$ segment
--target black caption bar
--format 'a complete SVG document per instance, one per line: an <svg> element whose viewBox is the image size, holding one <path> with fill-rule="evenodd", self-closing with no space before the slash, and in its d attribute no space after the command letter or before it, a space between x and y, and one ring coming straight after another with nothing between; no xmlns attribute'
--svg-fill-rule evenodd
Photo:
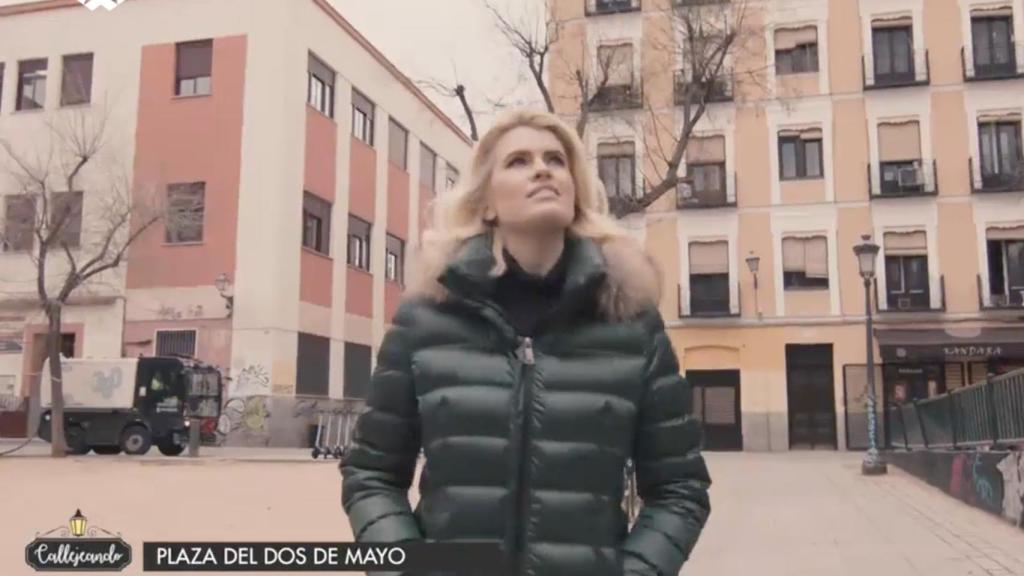
<svg viewBox="0 0 1024 576"><path fill-rule="evenodd" d="M412 542L389 544L338 542L305 543L289 542L278 543L262 542L143 542L144 571L338 571L343 572L384 571L399 571L415 573L427 571L442 571L454 574L498 574L502 572L500 546L495 543L440 543Z"/></svg>

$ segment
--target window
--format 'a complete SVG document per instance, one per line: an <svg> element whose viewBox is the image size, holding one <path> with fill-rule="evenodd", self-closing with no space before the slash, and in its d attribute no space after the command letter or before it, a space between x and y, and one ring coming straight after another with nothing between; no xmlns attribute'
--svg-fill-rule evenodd
<svg viewBox="0 0 1024 576"><path fill-rule="evenodd" d="M181 96L207 95L211 93L212 59L212 52L213 44L212 40L197 41L180 43L176 45L176 95Z"/></svg>
<svg viewBox="0 0 1024 576"><path fill-rule="evenodd" d="M334 118L334 90L335 72L310 52L308 59L308 92L307 101L309 105L330 118Z"/></svg>
<svg viewBox="0 0 1024 576"><path fill-rule="evenodd" d="M618 44L615 45L598 46L598 65L602 77L607 76L606 86L633 85L633 46L629 44Z"/></svg>
<svg viewBox="0 0 1024 576"><path fill-rule="evenodd" d="M694 242L689 244L690 315L711 315L728 314L730 310L728 246L726 242Z"/></svg>
<svg viewBox="0 0 1024 576"><path fill-rule="evenodd" d="M926 233L922 231L906 233L888 233L884 234L885 256L886 294L888 308L896 310L928 309L930 305L930 296L928 270Z"/></svg>
<svg viewBox="0 0 1024 576"><path fill-rule="evenodd" d="M780 176L782 180L823 177L822 156L822 132L819 128L800 132L784 131L779 134Z"/></svg>
<svg viewBox="0 0 1024 576"><path fill-rule="evenodd" d="M165 241L169 244L194 243L202 242L204 234L205 199L205 183L201 182L191 183L171 184L168 188L168 205Z"/></svg>
<svg viewBox="0 0 1024 576"><path fill-rule="evenodd" d="M330 255L331 203L308 192L304 192L303 199L303 233L302 246L309 249L325 255Z"/></svg>
<svg viewBox="0 0 1024 576"><path fill-rule="evenodd" d="M910 18L884 23L875 23L872 30L873 38L873 52L875 80L877 84L906 82L914 80L913 43L912 30Z"/></svg>
<svg viewBox="0 0 1024 576"><path fill-rule="evenodd" d="M91 93L93 70L93 54L80 54L65 56L63 60L61 99L61 106L67 106L85 104L91 102Z"/></svg>
<svg viewBox="0 0 1024 576"><path fill-rule="evenodd" d="M892 123L881 123L878 127L878 143L882 194L896 194L924 190L924 173L921 167L920 135L919 122L915 121Z"/></svg>
<svg viewBox="0 0 1024 576"><path fill-rule="evenodd" d="M797 28L775 30L775 52L776 74L780 75L817 72L819 68L818 58L817 29L813 26Z"/></svg>
<svg viewBox="0 0 1024 576"><path fill-rule="evenodd" d="M53 194L51 202L51 215L50 223L51 229L58 229L61 244L76 248L80 245L82 221L83 199L83 192L62 192Z"/></svg>
<svg viewBox="0 0 1024 576"><path fill-rule="evenodd" d="M389 160L404 171L407 167L407 157L408 133L406 129L392 119L389 119Z"/></svg>
<svg viewBox="0 0 1024 576"><path fill-rule="evenodd" d="M327 397L329 393L330 353L330 339L322 336L299 332L298 337L296 387L296 396L314 396Z"/></svg>
<svg viewBox="0 0 1024 576"><path fill-rule="evenodd" d="M374 104L368 99L356 90L353 89L352 96L353 130L353 135L358 139L370 146L374 145Z"/></svg>
<svg viewBox="0 0 1024 576"><path fill-rule="evenodd" d="M16 111L41 109L45 106L46 95L47 63L46 59L19 61L19 78L16 105Z"/></svg>
<svg viewBox="0 0 1024 576"><path fill-rule="evenodd" d="M601 180L609 197L636 197L635 174L635 148L633 142L624 142L622 143L605 143L599 144L597 149L599 174Z"/></svg>
<svg viewBox="0 0 1024 576"><path fill-rule="evenodd" d="M398 237L388 234L386 240L386 280L400 284L404 284L404 241Z"/></svg>
<svg viewBox="0 0 1024 576"><path fill-rule="evenodd" d="M428 147L421 144L420 153L420 185L432 191L435 191L437 155Z"/></svg>
<svg viewBox="0 0 1024 576"><path fill-rule="evenodd" d="M155 356L174 356L194 358L196 354L196 346L197 334L196 330L168 330L166 331L157 331L156 335L155 350Z"/></svg>
<svg viewBox="0 0 1024 576"><path fill-rule="evenodd" d="M721 206L727 204L725 160L725 139L721 136L691 138L686 150L687 174L691 179L690 186L680 186L682 197L681 205Z"/></svg>
<svg viewBox="0 0 1024 576"><path fill-rule="evenodd" d="M784 287L788 290L809 289L827 289L829 285L827 239L823 235L807 238L784 238L782 242Z"/></svg>
<svg viewBox="0 0 1024 576"><path fill-rule="evenodd" d="M60 354L66 358L71 358L75 357L76 337L76 333L62 333L60 340Z"/></svg>
<svg viewBox="0 0 1024 576"><path fill-rule="evenodd" d="M1024 306L1024 226L1014 228L998 229L989 229L987 243L989 278L989 293L995 306Z"/></svg>
<svg viewBox="0 0 1024 576"><path fill-rule="evenodd" d="M1012 20L1010 15L972 16L972 34L974 65L974 71L977 76L989 77L1016 73L1016 57L1014 49Z"/></svg>
<svg viewBox="0 0 1024 576"><path fill-rule="evenodd" d="M983 122L979 124L979 140L981 156L981 172L984 187L997 187L1006 186L1016 182L1024 182L1024 162L1022 162L1021 125L1020 120L1004 121Z"/></svg>
<svg viewBox="0 0 1024 576"><path fill-rule="evenodd" d="M5 216L3 240L3 247L5 252L20 251L29 251L33 249L36 220L36 205L34 196L18 195L10 195L5 197Z"/></svg>
<svg viewBox="0 0 1024 576"><path fill-rule="evenodd" d="M458 181L459 177L459 173L457 169L450 164L446 164L446 190L452 190L456 185Z"/></svg>
<svg viewBox="0 0 1024 576"><path fill-rule="evenodd" d="M349 265L366 271L370 271L370 251L371 223L349 214L348 231L347 260Z"/></svg>
<svg viewBox="0 0 1024 576"><path fill-rule="evenodd" d="M368 396L371 378L371 365L372 355L370 346L348 342L345 342L344 384L343 397L348 398L359 398L364 399Z"/></svg>

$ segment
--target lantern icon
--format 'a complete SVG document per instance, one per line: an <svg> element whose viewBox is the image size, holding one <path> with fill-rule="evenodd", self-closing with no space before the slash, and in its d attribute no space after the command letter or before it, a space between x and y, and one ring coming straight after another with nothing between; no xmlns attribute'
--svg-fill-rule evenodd
<svg viewBox="0 0 1024 576"><path fill-rule="evenodd" d="M79 537L83 536L86 530L87 520L81 513L80 510L76 510L75 515L71 517L69 523L71 532L74 536Z"/></svg>

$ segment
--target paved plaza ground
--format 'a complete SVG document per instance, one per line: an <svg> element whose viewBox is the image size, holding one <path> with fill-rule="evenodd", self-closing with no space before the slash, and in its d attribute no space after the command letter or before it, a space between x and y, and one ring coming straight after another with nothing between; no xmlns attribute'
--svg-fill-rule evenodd
<svg viewBox="0 0 1024 576"><path fill-rule="evenodd" d="M681 574L699 576L913 576L1024 575L1024 532L993 516L963 504L894 468L887 477L865 478L859 475L859 454L827 452L794 452L786 453L713 453L706 455L715 484L712 489L713 514L694 555ZM161 457L155 450L144 458L92 455L55 460L45 457L48 445L34 444L12 456L0 457L0 576L34 573L24 564L24 547L36 534L63 524L79 508L91 523L120 533L132 547L137 559L123 574L141 574L142 542L163 540L350 541L352 536L339 504L340 482L336 460L312 460L307 450L277 449L206 449L199 459ZM0 452L17 444L2 441Z"/></svg>

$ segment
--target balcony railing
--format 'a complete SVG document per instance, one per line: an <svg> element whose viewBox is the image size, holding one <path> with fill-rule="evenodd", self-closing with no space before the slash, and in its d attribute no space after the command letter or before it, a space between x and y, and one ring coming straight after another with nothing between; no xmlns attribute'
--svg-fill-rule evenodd
<svg viewBox="0 0 1024 576"><path fill-rule="evenodd" d="M978 172L975 171L975 163L973 158L969 158L969 173L971 180L972 193L991 193L1024 191L1024 158L1017 159L1014 163L1002 172L998 173L985 172L984 165L979 166Z"/></svg>
<svg viewBox="0 0 1024 576"><path fill-rule="evenodd" d="M963 77L965 81L980 81L1019 78L1024 76L1024 44L1018 43L1011 43L1008 58L1005 62L978 63L976 53L973 57L973 61L969 63L965 48L961 48L961 58Z"/></svg>
<svg viewBox="0 0 1024 576"><path fill-rule="evenodd" d="M926 85L930 83L930 66L928 50L922 52L913 50L909 70L897 72L893 71L881 73L876 70L873 62L869 63L867 57L862 57L862 71L864 79L864 90Z"/></svg>
<svg viewBox="0 0 1024 576"><path fill-rule="evenodd" d="M692 181L680 183L676 190L676 209L699 209L733 207L737 206L736 195L736 173L727 173L724 168L724 164L720 164L721 168L719 181L715 183L716 187L709 187L699 188L695 187Z"/></svg>
<svg viewBox="0 0 1024 576"><path fill-rule="evenodd" d="M587 0L585 12L587 16L592 16L641 11L641 0Z"/></svg>
<svg viewBox="0 0 1024 576"><path fill-rule="evenodd" d="M636 109L642 107L642 85L638 82L633 84L619 85L607 85L600 89L591 99L590 106L591 111L602 111Z"/></svg>
<svg viewBox="0 0 1024 576"><path fill-rule="evenodd" d="M925 293L923 298L916 298L912 295L892 295L892 299L887 294L884 300L879 297L877 276L873 282L873 287L876 311L882 314L895 313L946 312L946 292L944 276L940 274L939 281L940 294L938 303L931 302L930 293ZM889 300L893 300L894 305L890 305Z"/></svg>
<svg viewBox="0 0 1024 576"><path fill-rule="evenodd" d="M900 165L886 171L884 164L876 165L869 164L867 174L871 198L893 198L936 195L938 191L936 173L936 160L918 160L911 163L888 163Z"/></svg>
<svg viewBox="0 0 1024 576"><path fill-rule="evenodd" d="M740 303L742 299L737 285L737 302L734 310L732 303L729 289L717 298L699 299L692 299L688 293L683 289L681 285L677 285L678 297L678 312L679 318L707 318L711 319L718 318L737 318L741 316L741 308ZM684 302L689 302L689 306L684 308Z"/></svg>
<svg viewBox="0 0 1024 576"><path fill-rule="evenodd" d="M978 297L980 310L1020 310L1024 309L1024 286L1018 287L1010 286L1009 293L1001 294L993 294L984 290L981 275L976 275Z"/></svg>
<svg viewBox="0 0 1024 576"><path fill-rule="evenodd" d="M716 78L702 83L689 82L684 71L676 71L674 77L674 101L676 105L681 105L687 102L698 103L702 100L707 103L730 102L734 99L733 79L731 75L723 74Z"/></svg>

